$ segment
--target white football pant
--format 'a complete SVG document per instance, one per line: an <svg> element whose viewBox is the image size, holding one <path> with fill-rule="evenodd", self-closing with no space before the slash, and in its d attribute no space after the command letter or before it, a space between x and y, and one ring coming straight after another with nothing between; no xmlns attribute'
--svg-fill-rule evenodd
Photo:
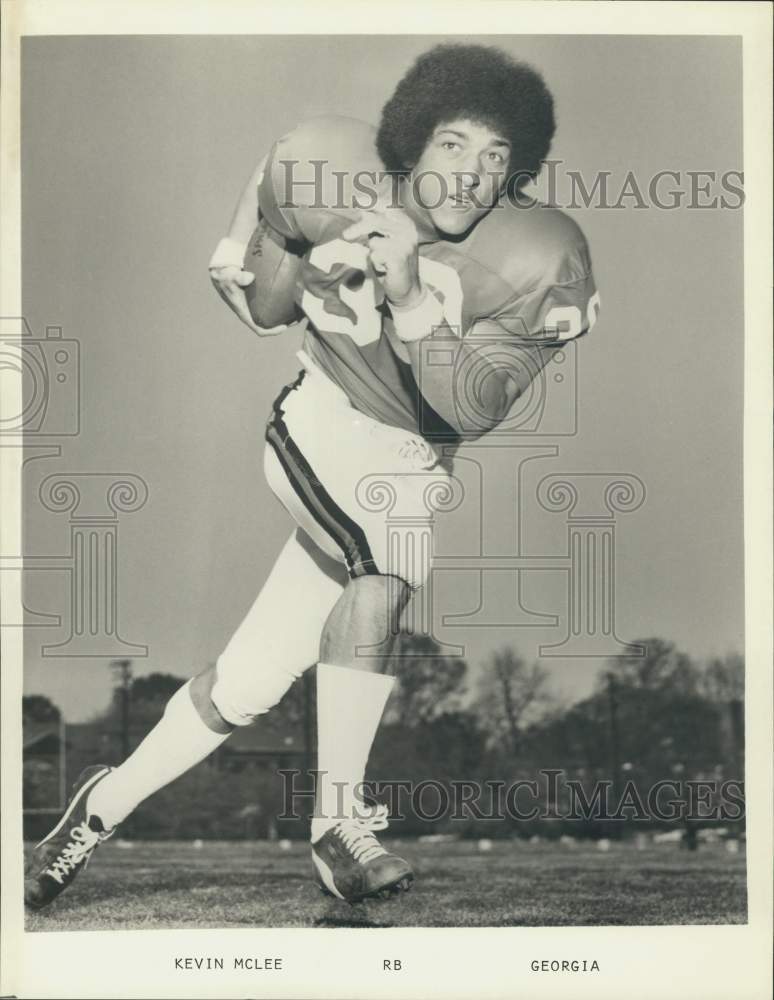
<svg viewBox="0 0 774 1000"><path fill-rule="evenodd" d="M266 433L265 470L269 486L300 528L288 540L258 597L217 662L217 677L211 699L227 723L245 725L277 704L294 680L318 660L320 639L326 621L349 578L367 574L396 576L416 590L424 584L432 566L432 518L438 505L448 501L451 494L450 478L431 446L417 434L382 424L354 409L345 395L302 353L306 371L276 399Z"/></svg>

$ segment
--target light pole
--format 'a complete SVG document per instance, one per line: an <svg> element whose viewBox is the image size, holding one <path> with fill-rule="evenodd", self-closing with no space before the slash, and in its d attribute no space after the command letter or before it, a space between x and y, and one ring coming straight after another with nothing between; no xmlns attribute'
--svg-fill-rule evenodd
<svg viewBox="0 0 774 1000"><path fill-rule="evenodd" d="M113 660L110 667L118 674L118 684L121 695L121 735L122 761L129 757L130 747L129 714L130 687L132 678L132 665L130 659Z"/></svg>

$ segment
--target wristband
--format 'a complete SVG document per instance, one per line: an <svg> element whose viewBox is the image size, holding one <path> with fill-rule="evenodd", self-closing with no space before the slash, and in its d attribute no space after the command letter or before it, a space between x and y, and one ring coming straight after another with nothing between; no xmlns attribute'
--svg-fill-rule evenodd
<svg viewBox="0 0 774 1000"><path fill-rule="evenodd" d="M209 270L228 266L237 267L242 271L247 244L242 243L230 237L226 236L221 239L217 245L208 265Z"/></svg>
<svg viewBox="0 0 774 1000"><path fill-rule="evenodd" d="M404 308L390 304L396 336L403 342L415 342L430 336L435 328L443 324L444 320L443 306L429 290L425 287L423 296L417 305L412 307Z"/></svg>

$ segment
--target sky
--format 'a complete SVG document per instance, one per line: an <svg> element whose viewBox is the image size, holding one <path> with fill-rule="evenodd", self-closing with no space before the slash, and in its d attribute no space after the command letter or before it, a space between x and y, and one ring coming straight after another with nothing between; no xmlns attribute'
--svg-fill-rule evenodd
<svg viewBox="0 0 774 1000"><path fill-rule="evenodd" d="M25 38L22 65L23 305L34 339L45 340L47 327L61 327L63 339L79 344L80 374L54 396L55 344L37 348L52 377L50 422L28 440L24 503L25 556L40 557L26 579L26 608L61 619L60 624L30 624L25 633L25 692L48 694L73 722L94 716L111 696L110 655L68 656L42 647L66 641L70 624L70 514L43 504L48 476L72 477L103 499L108 479L135 476L147 489L147 502L115 521L118 631L124 641L147 647L147 656L130 650L136 674L163 671L189 677L216 659L263 582L292 525L262 479L263 428L271 401L296 372L300 333L259 341L228 312L211 288L205 266L249 174L275 138L312 115L337 112L375 122L394 84L416 55L440 39L421 37L145 37ZM568 208L588 238L603 307L593 332L566 353L563 383L551 382L545 404L557 433L529 433L464 448L458 466L466 503L439 521L436 545L448 568L458 555L515 553L542 558L567 554L567 514L540 507L537 487L546 475L634 477L645 486L642 506L615 518L615 629L620 640L664 636L699 659L744 648L742 485L743 212L732 209L636 207L632 197L621 208ZM630 170L644 187L660 171L677 171L687 191L690 171L741 171L741 45L732 37L503 36L485 39L540 68L556 98L558 130L550 158L559 161L557 195L566 197L568 169L589 178L608 170L610 189L618 192ZM434 591L437 639L463 648L474 675L494 650L513 644L528 661L566 634L567 575L546 567L522 574L521 606L559 619L551 628L520 623L513 573L445 568ZM600 656L545 658L557 696L570 701L587 693L602 663ZM74 411L80 416L78 434L59 436ZM444 626L442 615L471 615L481 603L479 616ZM301 594L287 613L288 629L304 608Z"/></svg>

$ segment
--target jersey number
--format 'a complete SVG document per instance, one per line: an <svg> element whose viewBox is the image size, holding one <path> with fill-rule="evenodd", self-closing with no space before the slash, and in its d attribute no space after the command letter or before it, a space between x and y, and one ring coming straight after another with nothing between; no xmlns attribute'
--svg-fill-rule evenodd
<svg viewBox="0 0 774 1000"><path fill-rule="evenodd" d="M553 306L546 315L544 329L556 330L557 334L556 339L562 341L570 340L580 335L583 329L583 319L580 308L574 304L564 306ZM600 297L598 291L588 301L586 309L586 317L587 329L589 333L597 321L600 305Z"/></svg>
<svg viewBox="0 0 774 1000"><path fill-rule="evenodd" d="M337 287L340 300L356 315L356 321L327 312L324 307L324 299L305 289L302 294L301 307L308 317L318 328L351 337L359 347L379 340L382 320L377 308L375 280L367 276L361 286L354 291L342 283ZM461 337L463 291L458 273L449 265L419 257L419 271L422 281L442 294L444 315L448 324L457 335ZM334 266L344 264L367 274L368 251L365 246L340 239L315 246L309 255L309 263L327 274Z"/></svg>
<svg viewBox="0 0 774 1000"><path fill-rule="evenodd" d="M326 312L323 299L305 288L302 295L301 307L311 321L320 329L348 336L360 347L377 341L381 334L382 320L377 308L375 280L367 275L368 250L365 246L338 239L314 246L309 257L309 263L327 274L334 266L343 264L363 272L366 276L358 289L348 288L342 281L337 288L340 299L355 314L356 320ZM444 315L447 323L456 336L462 337L462 314L463 292L459 275L450 265L420 256L419 269L421 281L442 294ZM556 330L558 341L570 340L580 335L583 329L583 317L580 309L576 304L552 307L545 316L544 328ZM600 301L599 293L595 292L586 305L586 318L588 332L592 329L597 319Z"/></svg>

